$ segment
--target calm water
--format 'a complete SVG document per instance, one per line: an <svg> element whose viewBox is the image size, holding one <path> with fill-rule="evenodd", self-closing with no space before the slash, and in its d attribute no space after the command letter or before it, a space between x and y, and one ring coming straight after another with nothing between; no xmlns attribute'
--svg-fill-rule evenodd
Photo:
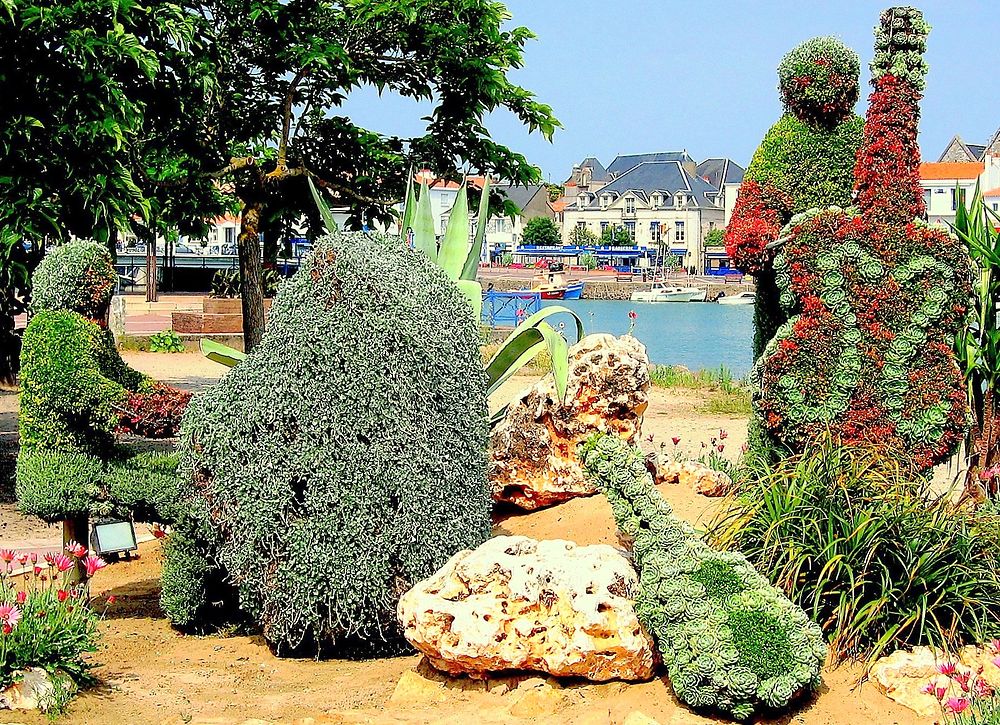
<svg viewBox="0 0 1000 725"><path fill-rule="evenodd" d="M752 364L753 306L728 306L709 303L642 303L623 301L576 300L564 302L547 300L544 305L564 305L575 311L583 321L586 333L605 332L621 336L629 329L628 311L633 310L638 314L633 334L646 345L651 363L683 365L693 370L718 368L723 365L739 377L746 375ZM552 317L551 321L558 325L558 318Z"/></svg>

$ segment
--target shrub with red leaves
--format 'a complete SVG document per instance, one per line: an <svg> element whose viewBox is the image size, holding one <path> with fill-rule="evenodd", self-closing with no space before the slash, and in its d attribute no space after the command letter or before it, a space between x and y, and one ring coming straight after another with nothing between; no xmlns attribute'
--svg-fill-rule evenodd
<svg viewBox="0 0 1000 725"><path fill-rule="evenodd" d="M120 417L119 430L125 432L148 438L165 438L177 435L182 416L192 396L190 392L159 383L153 383L149 390L130 394Z"/></svg>

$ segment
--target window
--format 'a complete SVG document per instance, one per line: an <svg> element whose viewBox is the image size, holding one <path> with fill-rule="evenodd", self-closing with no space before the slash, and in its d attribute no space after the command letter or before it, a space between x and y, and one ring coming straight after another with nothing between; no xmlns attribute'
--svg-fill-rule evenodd
<svg viewBox="0 0 1000 725"><path fill-rule="evenodd" d="M966 190L961 188L957 189L951 189L952 205L952 211L956 211L959 204L965 205L966 194Z"/></svg>
<svg viewBox="0 0 1000 725"><path fill-rule="evenodd" d="M675 224L675 241L680 242L685 241L685 221L676 221Z"/></svg>
<svg viewBox="0 0 1000 725"><path fill-rule="evenodd" d="M655 208L659 208L661 204L661 196L658 194L654 194L652 197L652 206Z"/></svg>
<svg viewBox="0 0 1000 725"><path fill-rule="evenodd" d="M994 202L992 206L993 211L1000 211L1000 203Z"/></svg>
<svg viewBox="0 0 1000 725"><path fill-rule="evenodd" d="M224 227L224 237L226 245L232 245L236 243L236 227Z"/></svg>
<svg viewBox="0 0 1000 725"><path fill-rule="evenodd" d="M587 222L585 221L578 221L576 225L578 229L585 230L587 226Z"/></svg>
<svg viewBox="0 0 1000 725"><path fill-rule="evenodd" d="M631 240L634 242L636 238L636 223L633 221L624 222L626 229L629 234Z"/></svg>
<svg viewBox="0 0 1000 725"><path fill-rule="evenodd" d="M600 201L601 209L606 208L610 205L611 199L610 195L602 195Z"/></svg>
<svg viewBox="0 0 1000 725"><path fill-rule="evenodd" d="M650 238L653 243L659 243L661 240L660 221L654 221L650 223Z"/></svg>
<svg viewBox="0 0 1000 725"><path fill-rule="evenodd" d="M716 227L716 222L714 221L710 221L709 224L709 231L711 231L715 229Z"/></svg>
<svg viewBox="0 0 1000 725"><path fill-rule="evenodd" d="M923 193L925 209L929 212L931 205L931 199L932 193L930 189L924 189Z"/></svg>
<svg viewBox="0 0 1000 725"><path fill-rule="evenodd" d="M626 197L625 202L625 214L630 215L635 215L635 199L632 197Z"/></svg>
<svg viewBox="0 0 1000 725"><path fill-rule="evenodd" d="M601 232L602 238L609 226L609 222L605 221L601 221L600 224Z"/></svg>

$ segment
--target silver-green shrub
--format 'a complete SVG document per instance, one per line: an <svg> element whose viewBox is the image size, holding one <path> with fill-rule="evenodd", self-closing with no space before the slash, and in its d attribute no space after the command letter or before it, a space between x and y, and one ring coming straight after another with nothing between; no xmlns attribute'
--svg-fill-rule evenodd
<svg viewBox="0 0 1000 725"><path fill-rule="evenodd" d="M827 654L820 628L763 577L740 554L716 552L700 539L691 526L674 516L670 506L656 490L641 453L615 436L594 436L580 452L588 474L610 502L619 531L631 544L641 588L635 603L640 622L655 638L677 698L694 708L721 711L743 720L762 709L781 710L792 700L815 689L820 683L820 671Z"/></svg>
<svg viewBox="0 0 1000 725"><path fill-rule="evenodd" d="M95 242L85 241L74 241L48 250L32 276L32 298L31 307L34 312L45 310L71 310L92 319L101 319L106 315L117 281L117 275L111 255L107 248Z"/></svg>
<svg viewBox="0 0 1000 725"><path fill-rule="evenodd" d="M192 400L181 425L181 468L190 518L179 528L238 590L240 609L261 626L265 639L280 651L363 647L398 637L395 608L400 594L444 564L456 551L477 546L489 536L491 504L486 481L487 412L485 376L480 359L478 330L468 302L442 269L397 239L358 233L337 233L320 240L300 271L282 286L268 317L268 330L261 344L214 387ZM163 606L174 622L192 624L203 595L189 580L173 575L163 582Z"/></svg>

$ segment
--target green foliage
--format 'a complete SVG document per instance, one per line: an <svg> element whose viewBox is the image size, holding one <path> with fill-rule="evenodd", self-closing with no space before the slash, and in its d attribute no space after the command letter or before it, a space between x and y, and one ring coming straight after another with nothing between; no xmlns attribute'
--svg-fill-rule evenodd
<svg viewBox="0 0 1000 725"><path fill-rule="evenodd" d="M22 449L18 456L15 488L20 510L25 514L37 516L46 521L57 521L89 513L93 500L97 497L103 476L104 468L100 460L85 453L72 451L38 450Z"/></svg>
<svg viewBox="0 0 1000 725"><path fill-rule="evenodd" d="M597 268L598 264L597 258L592 254L588 253L580 256L580 264L588 270L593 270ZM588 232L589 234L593 234L592 232Z"/></svg>
<svg viewBox="0 0 1000 725"><path fill-rule="evenodd" d="M833 206L847 207L851 205L856 152L861 143L864 121L860 116L851 115L833 128L814 126L786 113L768 132L755 153L745 175L745 180L757 182L763 187L775 190L791 199L790 207L780 209L783 224L794 214L812 209Z"/></svg>
<svg viewBox="0 0 1000 725"><path fill-rule="evenodd" d="M636 600L636 614L656 640L677 698L695 708L721 711L743 720L763 709L783 709L794 699L818 688L826 650L819 628L753 568L741 554L715 552L699 539L692 527L674 516L668 503L657 493L641 452L613 436L593 436L582 449L582 458L589 476L608 499L621 535L630 539L641 590Z"/></svg>
<svg viewBox="0 0 1000 725"><path fill-rule="evenodd" d="M599 236L588 228L579 226L574 226L569 233L569 241L571 245L580 246L587 246L596 245L600 240ZM596 259L595 262L595 267L588 267L588 269L596 268ZM593 258L593 255L582 255ZM581 264L585 264L582 257Z"/></svg>
<svg viewBox="0 0 1000 725"><path fill-rule="evenodd" d="M924 55L927 47L926 43L930 28L920 11L912 7L901 6L887 9L883 13L879 24L875 26L875 52L870 68L874 79L890 74L913 85L918 90L924 90L928 68Z"/></svg>
<svg viewBox="0 0 1000 725"><path fill-rule="evenodd" d="M309 649L321 651L359 641L372 648L399 635L395 609L399 595L415 582L430 575L458 550L479 545L490 534L490 501L486 478L487 410L485 377L479 355L479 334L466 300L440 267L396 239L372 234L344 233L322 238L300 271L284 285L270 312L268 331L260 345L213 388L193 400L182 423L181 448L187 518L179 526L239 588L239 607L261 627L266 640L283 652ZM168 611L180 612L182 622L199 606L190 581L166 580L162 592Z"/></svg>
<svg viewBox="0 0 1000 725"><path fill-rule="evenodd" d="M117 281L117 276L111 256L107 249L93 242L75 241L49 249L39 264L32 277L33 292L32 309L36 313L45 310L70 310L92 319L101 319L106 315Z"/></svg>
<svg viewBox="0 0 1000 725"><path fill-rule="evenodd" d="M725 230L721 228L716 228L709 230L705 236L704 243L706 247L714 247L723 246L725 242Z"/></svg>
<svg viewBox="0 0 1000 725"><path fill-rule="evenodd" d="M509 267L514 261L514 255L510 252L504 252L501 256L501 266Z"/></svg>
<svg viewBox="0 0 1000 725"><path fill-rule="evenodd" d="M179 335L174 330L164 330L150 335L149 342L149 352L172 353L180 353L185 351L184 345Z"/></svg>
<svg viewBox="0 0 1000 725"><path fill-rule="evenodd" d="M209 296L213 298L237 298L241 296L240 270L232 269L224 269L216 272L213 276ZM265 268L262 274L264 297L269 298L275 297L282 278L274 268Z"/></svg>
<svg viewBox="0 0 1000 725"><path fill-rule="evenodd" d="M110 460L102 477L103 489L91 506L91 512L100 515L130 515L134 520L174 525L183 517L184 511L179 502L181 498L177 468L179 459L177 453L159 453L146 451L131 455L125 452Z"/></svg>
<svg viewBox="0 0 1000 725"><path fill-rule="evenodd" d="M146 380L144 376L126 366L115 348L111 333L77 313L68 311L44 311L34 316L25 331L21 363L21 383L19 429L22 448L40 447L59 450L106 451L111 448L119 418L118 410L126 400L129 390L137 390Z"/></svg>
<svg viewBox="0 0 1000 725"><path fill-rule="evenodd" d="M183 531L176 531L165 540L162 548L163 560L161 575L161 592L160 605L170 621L177 627L192 628L210 617L208 609L208 580L216 569L194 539Z"/></svg>
<svg viewBox="0 0 1000 725"><path fill-rule="evenodd" d="M627 229L621 225L607 225L602 231L600 239L601 244L607 246L635 246L636 242L632 238Z"/></svg>
<svg viewBox="0 0 1000 725"><path fill-rule="evenodd" d="M30 293L30 276L35 259L25 248L20 236L8 229L1 229L0 234L0 383L11 384L15 382L20 349L20 336L14 332L14 318L27 310Z"/></svg>
<svg viewBox="0 0 1000 725"><path fill-rule="evenodd" d="M561 235L558 227L552 219L547 217L534 217L527 222L523 230L522 239L523 243L528 245L549 246L561 246Z"/></svg>
<svg viewBox="0 0 1000 725"><path fill-rule="evenodd" d="M668 388L678 387L699 390L720 390L726 393L736 393L742 390L742 386L733 376L732 372L724 366L720 366L718 370L711 370L705 369L692 372L683 366L655 365L650 369L650 379L652 384L657 387Z"/></svg>
<svg viewBox="0 0 1000 725"><path fill-rule="evenodd" d="M799 118L814 124L829 127L840 123L851 111L858 99L860 92L859 82L860 62L858 55L835 37L815 37L804 42L785 55L778 67L779 88L786 110Z"/></svg>
<svg viewBox="0 0 1000 725"><path fill-rule="evenodd" d="M981 642L997 633L996 621L1000 611L1000 572L996 560L1000 539L1000 516L987 506L978 511L955 510L946 499L933 496L928 484L908 481L897 464L877 449L846 448L826 440L739 483L734 497L710 528L709 541L723 548L738 549L825 628L838 658L861 656L875 658L900 646L931 644L954 647L963 642Z"/></svg>

